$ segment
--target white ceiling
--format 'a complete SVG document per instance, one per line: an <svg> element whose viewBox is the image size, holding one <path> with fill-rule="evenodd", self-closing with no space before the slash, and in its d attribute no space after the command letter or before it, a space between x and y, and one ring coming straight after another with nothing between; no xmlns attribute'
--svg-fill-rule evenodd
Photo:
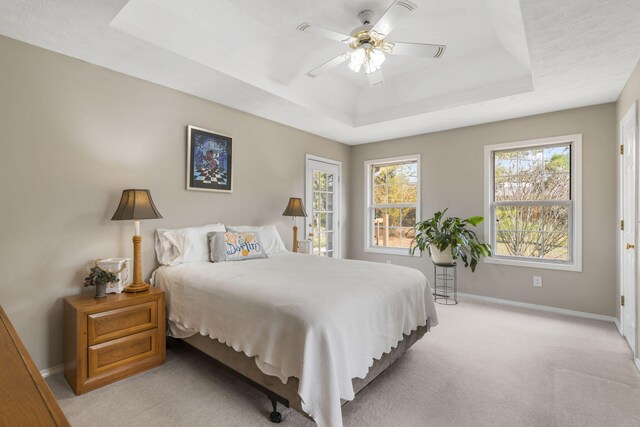
<svg viewBox="0 0 640 427"><path fill-rule="evenodd" d="M367 8L381 14L392 0L280 0L274 3L257 0L130 0L11 0L0 0L0 30L1 34L226 105L341 142L356 144L400 137L557 110L615 101L640 56L640 0L412 0L419 5L409 18L388 36L389 40L447 44L446 54L438 60L388 55L383 67L386 84L371 89L364 75L357 75L343 65L311 80L303 74L346 50L342 44L295 30L302 21L347 33L359 25L356 13Z"/></svg>

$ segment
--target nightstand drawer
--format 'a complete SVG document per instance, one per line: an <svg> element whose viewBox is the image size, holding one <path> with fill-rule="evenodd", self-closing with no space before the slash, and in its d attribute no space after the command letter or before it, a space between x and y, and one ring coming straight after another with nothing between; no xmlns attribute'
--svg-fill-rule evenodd
<svg viewBox="0 0 640 427"><path fill-rule="evenodd" d="M88 327L87 329L89 346L129 335L157 327L158 321L157 302L153 301L147 303L134 305L94 314L88 315Z"/></svg>
<svg viewBox="0 0 640 427"><path fill-rule="evenodd" d="M88 347L88 377L90 378L132 363L157 355L157 339L158 331L154 329Z"/></svg>

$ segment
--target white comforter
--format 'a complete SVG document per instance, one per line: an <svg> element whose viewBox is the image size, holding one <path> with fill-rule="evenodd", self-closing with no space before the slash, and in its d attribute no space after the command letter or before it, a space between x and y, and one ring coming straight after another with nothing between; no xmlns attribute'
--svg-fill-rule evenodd
<svg viewBox="0 0 640 427"><path fill-rule="evenodd" d="M403 337L431 319L431 326L437 325L436 311L425 276L415 269L391 265L359 261L341 260L297 254L285 253L262 259L219 263L197 262L159 268L154 275L154 284L167 292L167 303L170 335L181 338L198 333L214 338L255 359L258 366L264 373L278 377L285 383L290 375L298 378L303 409L321 426L342 426L341 399L350 400L355 398L351 378L364 378L373 362L396 346Z"/></svg>

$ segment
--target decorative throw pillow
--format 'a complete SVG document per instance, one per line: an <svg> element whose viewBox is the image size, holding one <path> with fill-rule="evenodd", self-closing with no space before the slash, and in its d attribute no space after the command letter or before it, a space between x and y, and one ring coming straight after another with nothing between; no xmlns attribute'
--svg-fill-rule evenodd
<svg viewBox="0 0 640 427"><path fill-rule="evenodd" d="M239 226L227 226L225 231L242 232L254 232L258 233L266 254L273 254L287 251L285 246L275 226L276 225L252 226L246 226L243 225Z"/></svg>
<svg viewBox="0 0 640 427"><path fill-rule="evenodd" d="M267 258L264 248L259 236L256 232L212 232L208 234L210 250L210 261L215 262L233 261L260 258Z"/></svg>

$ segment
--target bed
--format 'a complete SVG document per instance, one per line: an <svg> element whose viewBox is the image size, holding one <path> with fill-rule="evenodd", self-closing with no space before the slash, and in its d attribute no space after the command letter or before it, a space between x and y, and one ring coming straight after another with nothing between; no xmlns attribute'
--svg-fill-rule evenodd
<svg viewBox="0 0 640 427"><path fill-rule="evenodd" d="M161 267L154 273L153 284L167 292L168 330L170 336L182 339L249 380L268 395L274 406L272 421L279 421L276 405L277 400L313 419L320 426L342 426L341 406L378 375L437 323L437 315L425 276L417 270L393 265L321 257L281 252L262 259L220 263L196 262Z"/></svg>

